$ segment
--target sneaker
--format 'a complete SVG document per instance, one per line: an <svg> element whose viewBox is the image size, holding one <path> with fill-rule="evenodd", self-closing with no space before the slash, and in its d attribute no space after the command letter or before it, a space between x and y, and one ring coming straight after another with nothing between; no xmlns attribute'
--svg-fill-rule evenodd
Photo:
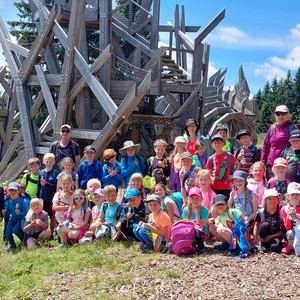
<svg viewBox="0 0 300 300"><path fill-rule="evenodd" d="M293 247L289 245L287 245L283 248L282 248L281 252L285 254L288 254L292 252L293 251Z"/></svg>
<svg viewBox="0 0 300 300"><path fill-rule="evenodd" d="M258 251L260 252L264 252L263 253L267 251L266 247L262 245L259 245L258 247Z"/></svg>
<svg viewBox="0 0 300 300"><path fill-rule="evenodd" d="M5 251L10 252L12 252L16 250L16 246L11 246Z"/></svg>
<svg viewBox="0 0 300 300"><path fill-rule="evenodd" d="M219 245L215 245L214 248L215 250L223 252L224 251L225 251L229 250L230 244L226 242L223 243Z"/></svg>

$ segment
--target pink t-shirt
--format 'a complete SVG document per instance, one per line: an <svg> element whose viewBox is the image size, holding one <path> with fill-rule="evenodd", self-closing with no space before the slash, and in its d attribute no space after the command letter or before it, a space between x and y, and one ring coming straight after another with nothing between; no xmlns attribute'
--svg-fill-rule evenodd
<svg viewBox="0 0 300 300"><path fill-rule="evenodd" d="M72 212L72 224L79 226L80 226L84 223L85 219L85 214L86 213L91 210L89 209L91 208L87 208L86 211L84 214L83 208L77 208L79 209L74 209ZM70 209L69 210L70 212Z"/></svg>
<svg viewBox="0 0 300 300"><path fill-rule="evenodd" d="M249 190L253 191L256 196L257 201L259 206L261 206L264 193L265 187L264 182L263 180L258 182L259 181L255 181L254 178L250 178L246 180L248 184L247 186Z"/></svg>
<svg viewBox="0 0 300 300"><path fill-rule="evenodd" d="M213 204L213 200L216 195L216 193L210 188L205 194L202 190L202 193L203 197L202 206L207 207L205 208L210 209Z"/></svg>
<svg viewBox="0 0 300 300"><path fill-rule="evenodd" d="M100 214L100 208L96 207L98 206L96 204L92 209L92 221L94 222L99 218Z"/></svg>

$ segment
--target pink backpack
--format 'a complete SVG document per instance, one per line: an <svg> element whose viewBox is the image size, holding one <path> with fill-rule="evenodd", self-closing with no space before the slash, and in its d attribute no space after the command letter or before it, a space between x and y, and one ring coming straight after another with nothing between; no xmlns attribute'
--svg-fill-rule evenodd
<svg viewBox="0 0 300 300"><path fill-rule="evenodd" d="M187 220L181 220L177 222L176 222L172 225L171 232L171 236L172 250L174 254L181 255L185 255L192 254L196 252L195 226L194 222Z"/></svg>

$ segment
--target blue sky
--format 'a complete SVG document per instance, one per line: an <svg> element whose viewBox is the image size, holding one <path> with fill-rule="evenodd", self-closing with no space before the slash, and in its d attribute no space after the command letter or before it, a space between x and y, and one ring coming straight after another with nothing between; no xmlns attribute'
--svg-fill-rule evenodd
<svg viewBox="0 0 300 300"><path fill-rule="evenodd" d="M174 23L175 4L184 5L186 25L199 25L202 29L196 34L188 36L192 39L204 29L222 9L226 8L225 18L221 22L204 41L211 45L210 60L210 75L220 68L228 68L225 82L225 86L233 86L236 82L239 68L242 64L252 94L256 93L259 88L263 88L267 80L272 80L276 75L278 79L285 76L289 68L293 75L300 65L300 0L257 0L253 1L241 0L216 0L212 1L194 0L161 0L161 19L160 23L165 25L169 22ZM14 1L0 0L0 14L4 21L17 19L17 11L13 5Z"/></svg>

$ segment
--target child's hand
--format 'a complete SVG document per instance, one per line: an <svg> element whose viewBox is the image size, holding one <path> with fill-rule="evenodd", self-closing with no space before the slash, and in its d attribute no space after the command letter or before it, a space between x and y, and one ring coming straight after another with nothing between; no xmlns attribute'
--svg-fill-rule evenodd
<svg viewBox="0 0 300 300"><path fill-rule="evenodd" d="M117 173L118 172L117 169L110 169L110 172L109 173L111 177L114 177Z"/></svg>
<svg viewBox="0 0 300 300"><path fill-rule="evenodd" d="M41 185L44 186L47 184L47 181L42 177L40 180Z"/></svg>
<svg viewBox="0 0 300 300"><path fill-rule="evenodd" d="M4 209L3 208L1 212L3 216L5 216L7 211Z"/></svg>
<svg viewBox="0 0 300 300"><path fill-rule="evenodd" d="M209 218L208 223L210 225L216 224L215 223L215 218Z"/></svg>
<svg viewBox="0 0 300 300"><path fill-rule="evenodd" d="M127 214L127 218L130 219L131 219L134 214L135 213L132 213L128 212Z"/></svg>
<svg viewBox="0 0 300 300"><path fill-rule="evenodd" d="M146 229L151 230L152 227L151 224L145 223L143 223L142 227L144 227Z"/></svg>
<svg viewBox="0 0 300 300"><path fill-rule="evenodd" d="M165 168L165 163L162 161L160 159L157 163L158 166L162 168Z"/></svg>
<svg viewBox="0 0 300 300"><path fill-rule="evenodd" d="M136 158L134 162L137 167L139 164L138 160Z"/></svg>
<svg viewBox="0 0 300 300"><path fill-rule="evenodd" d="M19 215L20 214L20 210L18 208L16 209L15 210L16 215Z"/></svg>

